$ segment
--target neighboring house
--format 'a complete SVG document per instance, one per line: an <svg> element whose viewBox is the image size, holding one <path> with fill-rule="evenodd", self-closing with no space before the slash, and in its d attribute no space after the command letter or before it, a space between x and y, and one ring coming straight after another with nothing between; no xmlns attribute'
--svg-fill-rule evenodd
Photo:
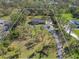
<svg viewBox="0 0 79 59"><path fill-rule="evenodd" d="M79 20L70 20L70 23L74 28L79 29Z"/></svg>
<svg viewBox="0 0 79 59"><path fill-rule="evenodd" d="M49 32L53 33L54 27L53 29L53 25L51 19L47 20L39 19L36 18L34 19L27 24L34 25L40 25L40 24L44 25L44 27L43 25L44 29L48 30Z"/></svg>
<svg viewBox="0 0 79 59"><path fill-rule="evenodd" d="M34 19L27 24L34 25L45 24L45 20L40 19L36 18Z"/></svg>
<svg viewBox="0 0 79 59"><path fill-rule="evenodd" d="M52 25L52 23L51 19L46 20L37 18L32 19L29 23L28 21L28 24L33 25L37 25L41 24L46 25L47 24L48 25Z"/></svg>
<svg viewBox="0 0 79 59"><path fill-rule="evenodd" d="M7 35L8 33L8 31L11 26L11 22L1 19L0 20L0 39L1 39Z"/></svg>
<svg viewBox="0 0 79 59"><path fill-rule="evenodd" d="M3 30L4 24L5 21L1 19L0 20L0 32Z"/></svg>
<svg viewBox="0 0 79 59"><path fill-rule="evenodd" d="M0 19L0 29L2 26L2 31L8 31L11 25L11 22L4 20Z"/></svg>

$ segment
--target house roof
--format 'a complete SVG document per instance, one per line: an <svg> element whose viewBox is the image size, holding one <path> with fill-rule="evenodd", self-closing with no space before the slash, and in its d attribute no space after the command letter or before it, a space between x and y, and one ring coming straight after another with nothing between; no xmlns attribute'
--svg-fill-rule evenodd
<svg viewBox="0 0 79 59"><path fill-rule="evenodd" d="M0 19L0 24L3 24L4 22L4 20Z"/></svg>
<svg viewBox="0 0 79 59"><path fill-rule="evenodd" d="M8 21L1 19L0 20L0 26L2 29L2 31L8 31L8 30L11 25L12 24Z"/></svg>
<svg viewBox="0 0 79 59"><path fill-rule="evenodd" d="M71 20L70 23L75 25L79 25L79 20Z"/></svg>
<svg viewBox="0 0 79 59"><path fill-rule="evenodd" d="M40 24L45 24L45 21L41 19L36 18L34 19L28 23L33 25Z"/></svg>

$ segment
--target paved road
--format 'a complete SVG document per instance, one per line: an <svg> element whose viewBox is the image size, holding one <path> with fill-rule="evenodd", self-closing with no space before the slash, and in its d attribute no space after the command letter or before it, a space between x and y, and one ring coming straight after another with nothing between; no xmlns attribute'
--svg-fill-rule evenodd
<svg viewBox="0 0 79 59"><path fill-rule="evenodd" d="M62 46L61 42L60 41L59 33L55 30L54 31L54 27L51 25L48 24L43 27L48 30L52 35L55 39L56 44L57 48L58 59L63 59Z"/></svg>

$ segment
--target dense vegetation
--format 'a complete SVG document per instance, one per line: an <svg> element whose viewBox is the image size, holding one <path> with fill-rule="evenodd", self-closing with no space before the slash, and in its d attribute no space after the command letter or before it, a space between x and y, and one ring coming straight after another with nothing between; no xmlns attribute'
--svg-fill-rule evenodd
<svg viewBox="0 0 79 59"><path fill-rule="evenodd" d="M28 24L29 20L30 22L31 20L36 18L37 19L49 20L49 18L52 18L52 22L53 21L56 19L58 22L59 27L56 26L58 25L54 25L59 29L59 31L63 33L63 34L60 33L62 38L61 41L61 42L63 45L63 58L66 59L70 58L75 59L79 59L79 41L72 37L64 31L64 30L63 26L67 24L68 24L69 21L73 19L79 20L79 7L78 3L75 2L79 2L78 0L74 1L75 0L59 0L61 1L55 0L56 1L50 0L0 0L0 18L6 20L11 21L13 25L11 27L9 31L9 34L5 37L4 38L0 43L0 59L16 59L25 58L23 59L30 58L35 58L39 59L44 58L50 59L48 58L53 58L57 59L58 58L57 53L56 45L54 37L52 37L52 36L48 31L43 28L43 25L36 25L32 26ZM79 31L77 30L72 31L78 34L76 35L79 35ZM65 42L67 41L67 43ZM66 38L66 41L65 40Z"/></svg>

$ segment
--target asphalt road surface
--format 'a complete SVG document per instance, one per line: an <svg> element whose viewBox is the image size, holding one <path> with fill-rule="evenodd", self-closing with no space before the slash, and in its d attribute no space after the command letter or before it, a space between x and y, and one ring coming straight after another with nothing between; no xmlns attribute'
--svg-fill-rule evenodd
<svg viewBox="0 0 79 59"><path fill-rule="evenodd" d="M51 25L48 24L43 27L47 30L48 30L55 39L57 50L58 57L57 55L58 59L63 59L63 53L62 52L63 48L62 50L62 45L60 41L59 33L55 30L54 31L54 27Z"/></svg>

